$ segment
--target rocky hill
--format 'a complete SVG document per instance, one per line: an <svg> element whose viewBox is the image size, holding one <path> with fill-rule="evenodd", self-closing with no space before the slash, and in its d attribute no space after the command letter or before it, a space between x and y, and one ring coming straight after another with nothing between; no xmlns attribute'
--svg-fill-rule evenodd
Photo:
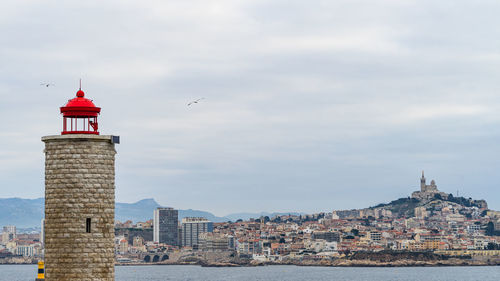
<svg viewBox="0 0 500 281"><path fill-rule="evenodd" d="M471 207L475 207L478 209L483 210L487 209L487 204L485 200L474 200L470 198L459 197L455 197L451 194L443 198L441 194L436 194L432 197L427 199L420 199L408 197L395 200L388 203L384 203L368 208L371 210L390 210L395 217L411 217L415 216L415 211L419 206L423 210L431 212L440 209L439 206L444 206L446 205L453 206L460 209L464 209L463 214L464 216L471 212L464 210Z"/></svg>
<svg viewBox="0 0 500 281"><path fill-rule="evenodd" d="M385 204L381 204L365 209L365 213L370 214L371 211L374 214L390 215L394 217L425 217L428 215L432 215L444 209L452 208L459 211L460 214L466 216L471 216L478 210L483 211L487 209L487 204L485 200L473 200L472 198L454 197L452 193L448 194L439 190L436 184L435 180L431 180L430 184L427 184L423 171L420 180L420 189L412 193L410 197L398 199Z"/></svg>
<svg viewBox="0 0 500 281"><path fill-rule="evenodd" d="M375 217L373 218L382 217L405 218L416 217L421 218L430 217L436 215L444 215L448 216L451 214L456 217L450 219L458 219L462 216L469 218L473 217L484 216L488 207L486 200L475 200L471 198L457 197L439 190L434 179L428 185L423 172L420 181L420 190L413 192L411 196L394 200L388 203L384 203L371 207L363 209L341 210L334 212L341 218L357 218L362 217L366 218Z"/></svg>

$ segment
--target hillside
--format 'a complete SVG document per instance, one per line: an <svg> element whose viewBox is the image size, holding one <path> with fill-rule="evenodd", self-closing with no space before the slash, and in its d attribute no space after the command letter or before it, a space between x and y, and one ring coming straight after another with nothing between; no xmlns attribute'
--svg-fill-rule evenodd
<svg viewBox="0 0 500 281"><path fill-rule="evenodd" d="M41 225L41 221L43 217L44 211L44 198L31 199L11 198L6 198L4 199L0 199L0 226L11 225L15 225L19 228L38 227Z"/></svg>
<svg viewBox="0 0 500 281"><path fill-rule="evenodd" d="M480 209L484 209L488 206L484 200L474 200L470 198L458 197L454 197L451 193L447 196L441 196L440 194L436 194L433 198L419 200L419 199L407 197L394 200L388 203L384 203L368 208L372 210L377 209L381 209L390 210L394 216L399 217L413 217L415 213L415 208L422 207L426 209L431 211L435 209L437 205L442 205L446 204L458 206L463 208L468 207L476 207Z"/></svg>

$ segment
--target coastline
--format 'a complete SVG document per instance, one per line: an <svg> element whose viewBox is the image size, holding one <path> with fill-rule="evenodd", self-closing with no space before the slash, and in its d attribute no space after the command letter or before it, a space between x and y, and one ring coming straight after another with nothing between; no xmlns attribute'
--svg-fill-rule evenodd
<svg viewBox="0 0 500 281"><path fill-rule="evenodd" d="M357 262L346 261L330 262L330 261L310 263L290 262L272 262L244 263L246 264L238 263L210 263L188 262L155 263L115 263L115 266L161 266L186 265L206 267L249 267L272 266L292 266L315 267L449 267L472 266L500 266L500 262L465 262L462 260L459 262L447 262L443 261L435 262L410 261L390 262L355 261ZM15 263L0 263L0 266L9 265L35 265L38 263L21 263L17 262Z"/></svg>
<svg viewBox="0 0 500 281"><path fill-rule="evenodd" d="M139 266L162 265L195 265L203 267L254 267L272 265L316 266L331 267L431 267L454 266L500 266L500 256L496 253L490 253L493 255L469 255L453 256L428 252L405 252L381 251L379 252L356 252L340 257L333 257L321 258L313 256L289 257L283 257L278 260L260 260L240 257L231 252L187 252L169 253L170 258L166 260L157 262L144 262L142 257L125 261L116 261L115 266ZM0 259L0 265L5 264L37 264L38 258L30 257L32 258L11 257Z"/></svg>
<svg viewBox="0 0 500 281"><path fill-rule="evenodd" d="M493 261L489 260L484 261L472 260L454 259L434 261L425 261L403 260L392 262L376 262L368 260L351 260L340 259L336 260L330 261L325 260L319 261L297 262L293 261L285 262L260 262L252 261L244 263L220 262L172 262L150 263L116 263L115 266L149 266L153 265L157 266L174 265L194 265L204 267L248 267L271 266L287 265L292 266L321 267L444 267L467 266L500 266L500 260Z"/></svg>

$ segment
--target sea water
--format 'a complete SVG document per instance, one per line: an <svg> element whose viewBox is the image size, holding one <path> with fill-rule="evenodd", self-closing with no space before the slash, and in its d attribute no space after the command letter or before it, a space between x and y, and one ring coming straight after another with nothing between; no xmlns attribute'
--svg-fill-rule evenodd
<svg viewBox="0 0 500 281"><path fill-rule="evenodd" d="M397 280L414 281L456 281L460 280L467 281L500 281L500 266L462 267L406 267L402 268L348 267L314 267L292 266L270 266L226 268L217 268L193 266L158 265L156 266L116 266L116 281L236 281L262 281L267 280L286 281L313 280L324 281L328 280L343 281L393 281ZM36 279L37 265L0 265L0 280L11 281L32 281Z"/></svg>

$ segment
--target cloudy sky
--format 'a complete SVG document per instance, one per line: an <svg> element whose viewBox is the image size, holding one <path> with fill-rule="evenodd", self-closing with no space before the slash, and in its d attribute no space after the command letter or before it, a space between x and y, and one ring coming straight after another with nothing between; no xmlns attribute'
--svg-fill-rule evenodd
<svg viewBox="0 0 500 281"><path fill-rule="evenodd" d="M59 134L62 122L58 108L75 95L79 78L83 78L83 90L101 109L100 133L121 135L117 158L117 202L133 202L145 198L155 198L161 205L207 210L219 215L244 211L292 211L314 212L366 207L408 195L418 188L420 172L424 169L428 179L435 179L441 190L488 201L491 208L500 210L500 28L500 5L498 1L313 0L309 1L276 0L90 1L49 1L4 0L0 10L0 184L0 197L38 198L44 195L44 157L41 136ZM187 107L188 101L205 97L200 103ZM55 83L55 87L40 87L41 82Z"/></svg>

